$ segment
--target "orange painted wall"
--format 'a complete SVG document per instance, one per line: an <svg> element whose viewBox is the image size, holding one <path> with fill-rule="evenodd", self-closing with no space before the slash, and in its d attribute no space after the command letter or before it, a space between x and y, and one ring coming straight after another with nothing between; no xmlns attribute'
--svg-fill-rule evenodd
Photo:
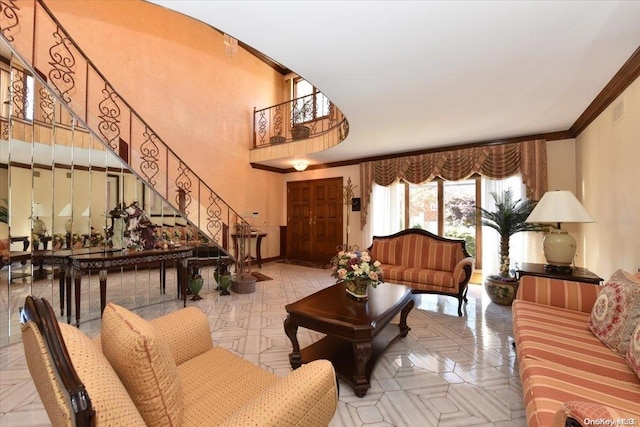
<svg viewBox="0 0 640 427"><path fill-rule="evenodd" d="M249 164L249 151L253 143L253 107L261 108L281 102L285 91L283 76L252 55L240 48L233 58L226 57L222 34L195 20L139 0L85 1L58 0L46 2L68 32L112 85L164 141L215 191L241 215L260 212L255 225L269 233L263 247L263 257L277 256L279 252L279 227L283 219L284 177L280 174L252 169Z"/></svg>

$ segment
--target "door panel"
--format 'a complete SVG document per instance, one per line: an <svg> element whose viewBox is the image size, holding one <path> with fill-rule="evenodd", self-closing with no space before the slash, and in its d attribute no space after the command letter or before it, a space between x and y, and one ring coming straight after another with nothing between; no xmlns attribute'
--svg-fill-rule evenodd
<svg viewBox="0 0 640 427"><path fill-rule="evenodd" d="M343 223L342 216L343 209L342 200L342 178L327 179L307 181L301 181L288 183L287 200L287 258L322 263L328 263L335 254L337 245L341 244Z"/></svg>

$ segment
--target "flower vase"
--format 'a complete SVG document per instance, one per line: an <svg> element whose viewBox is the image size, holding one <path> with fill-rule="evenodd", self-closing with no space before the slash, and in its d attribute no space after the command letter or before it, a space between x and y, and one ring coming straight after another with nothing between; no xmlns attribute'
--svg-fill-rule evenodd
<svg viewBox="0 0 640 427"><path fill-rule="evenodd" d="M231 275L229 274L221 274L216 272L215 274L214 272L214 277L216 281L218 284L218 288L220 291L220 295L230 295L230 293L228 289L231 283Z"/></svg>
<svg viewBox="0 0 640 427"><path fill-rule="evenodd" d="M204 279L199 275L196 276L192 278L189 278L188 283L189 290L190 290L193 295L194 296L190 300L195 301L202 299L199 295L204 283Z"/></svg>
<svg viewBox="0 0 640 427"><path fill-rule="evenodd" d="M366 301L368 298L368 290L371 280L358 278L351 280L346 280L344 281L347 294L359 301Z"/></svg>

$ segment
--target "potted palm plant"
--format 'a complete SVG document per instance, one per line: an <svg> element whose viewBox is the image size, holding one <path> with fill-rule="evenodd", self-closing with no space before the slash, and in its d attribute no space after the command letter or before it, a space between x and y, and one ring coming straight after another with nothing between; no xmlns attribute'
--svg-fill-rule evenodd
<svg viewBox="0 0 640 427"><path fill-rule="evenodd" d="M525 231L543 231L542 225L525 222L538 201L519 199L515 200L511 191L507 190L500 194L494 192L490 193L495 203L495 210L489 210L475 205L477 214L481 216L481 224L497 231L500 237L499 254L500 264L499 273L487 276L485 283L485 289L492 302L503 305L511 305L517 290L518 281L510 272L510 237L517 233Z"/></svg>

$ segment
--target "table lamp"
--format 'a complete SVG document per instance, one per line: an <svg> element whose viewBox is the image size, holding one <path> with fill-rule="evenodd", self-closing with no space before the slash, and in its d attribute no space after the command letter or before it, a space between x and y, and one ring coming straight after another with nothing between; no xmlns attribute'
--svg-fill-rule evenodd
<svg viewBox="0 0 640 427"><path fill-rule="evenodd" d="M66 205L65 205L58 215L60 217L69 217L69 218L65 223L65 229L68 234L71 233L72 227L72 207L70 203Z"/></svg>
<svg viewBox="0 0 640 427"><path fill-rule="evenodd" d="M595 221L577 199L572 192L564 190L562 191L551 191L544 194L525 222L530 223L554 223L558 226L550 230L543 240L543 248L546 261L545 268L550 271L565 272L571 272L573 262L576 252L576 240L566 231L561 229L561 224L566 222L571 223L591 223Z"/></svg>

